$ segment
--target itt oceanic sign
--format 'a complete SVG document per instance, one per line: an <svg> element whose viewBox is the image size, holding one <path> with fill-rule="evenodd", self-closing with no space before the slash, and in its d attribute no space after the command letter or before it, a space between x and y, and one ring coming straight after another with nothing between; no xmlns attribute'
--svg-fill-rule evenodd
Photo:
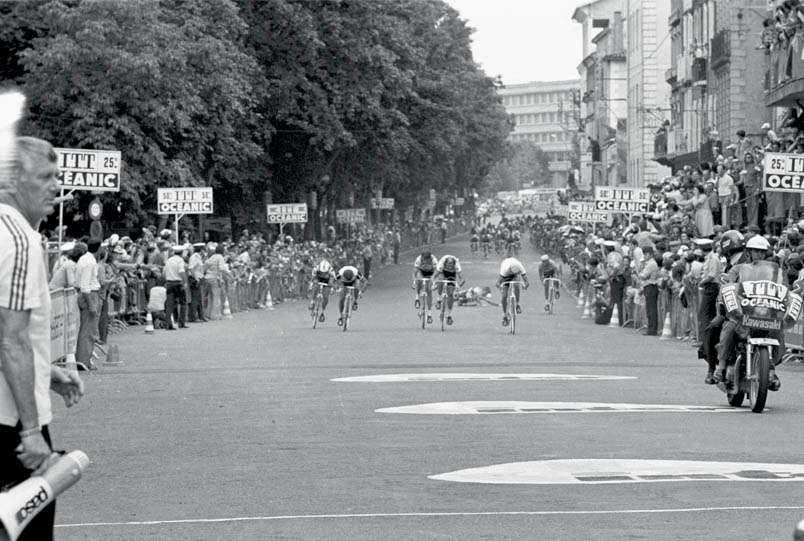
<svg viewBox="0 0 804 541"><path fill-rule="evenodd" d="M273 204L267 205L267 219L268 223L306 223L308 220L307 203L295 203L293 204Z"/></svg>
<svg viewBox="0 0 804 541"><path fill-rule="evenodd" d="M180 188L158 188L158 214L208 214L213 213L213 189L210 187L184 187Z"/></svg>
<svg viewBox="0 0 804 541"><path fill-rule="evenodd" d="M618 188L606 186L595 186L595 210L599 212L631 214L643 214L649 212L650 200L650 190L641 188Z"/></svg>
<svg viewBox="0 0 804 541"><path fill-rule="evenodd" d="M59 171L58 180L62 188L66 190L78 190L112 192L118 192L120 188L121 152L109 150L92 150L56 148L57 162Z"/></svg>
<svg viewBox="0 0 804 541"><path fill-rule="evenodd" d="M763 190L768 191L799 193L804 192L804 155L800 154L770 153L766 153L764 160Z"/></svg>
<svg viewBox="0 0 804 541"><path fill-rule="evenodd" d="M572 222L599 223L606 223L609 215L607 212L596 211L594 202L571 201L569 202L568 219Z"/></svg>

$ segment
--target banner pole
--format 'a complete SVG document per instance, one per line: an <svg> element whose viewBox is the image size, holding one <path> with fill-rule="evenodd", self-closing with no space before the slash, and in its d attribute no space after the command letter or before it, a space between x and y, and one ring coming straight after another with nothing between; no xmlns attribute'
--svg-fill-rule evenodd
<svg viewBox="0 0 804 541"><path fill-rule="evenodd" d="M61 201L59 205L59 222L58 245L58 255L61 256L61 248L63 240L63 222L64 200L63 202L64 194L64 188L62 187L60 191L60 197Z"/></svg>

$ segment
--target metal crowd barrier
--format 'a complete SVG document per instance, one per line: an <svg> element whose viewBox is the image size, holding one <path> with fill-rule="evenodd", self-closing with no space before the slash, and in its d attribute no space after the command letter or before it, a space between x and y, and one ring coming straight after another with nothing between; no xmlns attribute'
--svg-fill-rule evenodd
<svg viewBox="0 0 804 541"><path fill-rule="evenodd" d="M673 338L699 343L698 328L698 310L700 306L700 292L696 284L686 280L681 284L671 281L668 287L660 288L657 304L659 335L662 335L668 314L670 318L670 332ZM624 327L638 331L647 327L647 319L645 307L645 298L640 287L627 287L624 297ZM784 360L804 360L804 314L802 314L794 326L785 332L786 352ZM591 305L594 298L594 288L585 280L579 289L584 293L585 302ZM680 294L683 287L687 304L686 308L681 301Z"/></svg>

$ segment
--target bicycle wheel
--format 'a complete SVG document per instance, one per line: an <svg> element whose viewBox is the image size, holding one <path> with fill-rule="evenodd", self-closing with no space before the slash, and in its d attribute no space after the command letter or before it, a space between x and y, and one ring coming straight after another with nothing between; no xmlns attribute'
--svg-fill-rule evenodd
<svg viewBox="0 0 804 541"><path fill-rule="evenodd" d="M427 295L423 290L420 294L420 307L419 316L421 320L421 326L422 330L426 329L426 305Z"/></svg>
<svg viewBox="0 0 804 541"><path fill-rule="evenodd" d="M514 335L516 331L516 309L512 307L515 305L516 300L514 296L509 297L509 305L508 309L509 313L509 330L510 334Z"/></svg>
<svg viewBox="0 0 804 541"><path fill-rule="evenodd" d="M549 291L549 314L553 316L554 310L554 287L555 286L551 285Z"/></svg>
<svg viewBox="0 0 804 541"><path fill-rule="evenodd" d="M313 317L313 329L316 329L319 317L321 310L321 304L322 300L320 292L316 297L314 306Z"/></svg>
<svg viewBox="0 0 804 541"><path fill-rule="evenodd" d="M441 327L441 331L444 332L446 323L445 324L446 304L446 285L444 285L445 291L441 296L441 309L440 313Z"/></svg>
<svg viewBox="0 0 804 541"><path fill-rule="evenodd" d="M345 298L344 314L343 325L343 332L347 331L351 315L352 305L352 294L347 294Z"/></svg>

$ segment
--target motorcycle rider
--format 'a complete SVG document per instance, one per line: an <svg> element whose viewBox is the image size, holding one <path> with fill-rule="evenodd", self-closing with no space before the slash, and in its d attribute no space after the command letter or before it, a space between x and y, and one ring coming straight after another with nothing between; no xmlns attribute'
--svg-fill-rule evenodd
<svg viewBox="0 0 804 541"><path fill-rule="evenodd" d="M728 275L724 279L725 283L731 283L737 281L742 265L749 265L756 261L763 261L767 259L770 246L768 240L761 236L757 235L750 238L744 245L744 251L740 250L732 253L731 258L731 267L728 271ZM715 381L719 382L729 378L724 372L728 359L733 353L737 324L728 320L723 326L720 337L717 372L715 374ZM769 333L771 337L776 338L781 345L775 349L773 362L769 372L769 382L768 389L772 391L780 390L781 383L775 371L775 366L780 363L782 354L785 349L784 334L783 330ZM734 244L735 235L729 235L733 246L739 246L739 242ZM782 283L781 272L779 270L777 282ZM724 232L724 237L731 233L737 233L734 231Z"/></svg>

